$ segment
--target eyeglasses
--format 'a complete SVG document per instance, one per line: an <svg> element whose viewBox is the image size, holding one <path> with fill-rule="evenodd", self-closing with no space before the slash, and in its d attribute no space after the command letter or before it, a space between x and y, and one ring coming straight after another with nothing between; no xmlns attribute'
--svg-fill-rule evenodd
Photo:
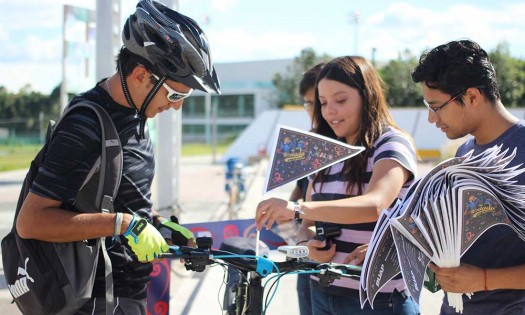
<svg viewBox="0 0 525 315"><path fill-rule="evenodd" d="M305 109L305 110L309 111L313 110L314 104L312 101L305 101L303 104L303 105Z"/></svg>
<svg viewBox="0 0 525 315"><path fill-rule="evenodd" d="M441 109L450 103L457 99L457 98L465 93L465 91L463 91L459 93L451 97L451 98L441 105L436 107L432 107L424 98L423 101L424 105L430 110L436 113Z"/></svg>
<svg viewBox="0 0 525 315"><path fill-rule="evenodd" d="M168 91L167 98L170 102L176 102L184 99L190 96L193 90L194 89L191 89L187 92L185 93L179 92L171 88L168 84L164 82L163 87ZM157 80L161 79L156 75L152 73L152 76L156 78Z"/></svg>

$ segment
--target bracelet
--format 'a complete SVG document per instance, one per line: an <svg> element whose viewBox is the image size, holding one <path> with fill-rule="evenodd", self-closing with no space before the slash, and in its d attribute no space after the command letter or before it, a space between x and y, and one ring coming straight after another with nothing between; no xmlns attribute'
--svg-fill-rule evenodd
<svg viewBox="0 0 525 315"><path fill-rule="evenodd" d="M296 200L294 203L294 218L296 221L300 219L300 215L303 214L304 216L304 212L302 211L300 206L298 202Z"/></svg>
<svg viewBox="0 0 525 315"><path fill-rule="evenodd" d="M484 273L484 291L488 291L487 284L487 272L485 268L483 269Z"/></svg>
<svg viewBox="0 0 525 315"><path fill-rule="evenodd" d="M296 245L303 244L301 243L306 243L310 240L302 240L298 242L297 241Z"/></svg>
<svg viewBox="0 0 525 315"><path fill-rule="evenodd" d="M114 233L113 237L115 238L121 234L122 223L123 219L123 214L117 211L115 219Z"/></svg>

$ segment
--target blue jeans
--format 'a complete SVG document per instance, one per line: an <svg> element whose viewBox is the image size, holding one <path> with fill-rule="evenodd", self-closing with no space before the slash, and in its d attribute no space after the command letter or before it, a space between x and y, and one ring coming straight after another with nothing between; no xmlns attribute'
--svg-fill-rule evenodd
<svg viewBox="0 0 525 315"><path fill-rule="evenodd" d="M374 302L374 307L373 311L367 301L363 310L361 308L358 290L347 290L352 293L343 296L328 293L315 289L312 285L311 290L312 306L313 315L345 315L349 314L356 315L366 315L370 314L377 315L416 315L420 314L419 307L410 296L402 292L394 291L388 301L384 299L380 300L376 299Z"/></svg>
<svg viewBox="0 0 525 315"><path fill-rule="evenodd" d="M298 303L299 305L300 315L312 315L312 310L310 290L310 274L298 274L297 283Z"/></svg>

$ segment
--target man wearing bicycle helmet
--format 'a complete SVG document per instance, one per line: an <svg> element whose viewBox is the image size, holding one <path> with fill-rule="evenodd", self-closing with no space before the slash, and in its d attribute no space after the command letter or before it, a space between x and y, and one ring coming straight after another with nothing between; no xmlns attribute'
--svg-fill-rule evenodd
<svg viewBox="0 0 525 315"><path fill-rule="evenodd" d="M135 13L126 20L122 35L124 44L117 58L117 71L112 76L97 83L95 87L73 98L68 106L72 107L81 102L89 101L102 107L108 112L119 134L124 156L122 177L118 193L114 201L115 213L82 213L75 210L74 199L95 162L101 154L101 131L96 114L89 109L79 108L63 119L56 129L43 163L18 216L17 231L22 238L56 242L76 241L106 237L106 244L113 268L115 314L146 314L147 286L152 267L149 262L168 249L168 243L186 244L193 237L190 231L178 225L175 218L168 220L159 216L152 208L151 187L154 174L154 162L153 147L145 121L170 108L178 110L194 89L210 93L220 93L219 81L213 66L207 38L195 21L152 0L142 0L137 4ZM99 263L91 300L80 308L77 314L105 314L105 297L104 263Z"/></svg>

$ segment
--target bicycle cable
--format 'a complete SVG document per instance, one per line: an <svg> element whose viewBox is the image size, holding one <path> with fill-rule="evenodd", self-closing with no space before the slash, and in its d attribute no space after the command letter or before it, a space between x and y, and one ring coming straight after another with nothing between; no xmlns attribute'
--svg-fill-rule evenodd
<svg viewBox="0 0 525 315"><path fill-rule="evenodd" d="M224 311L224 304L223 306L224 300L221 302L220 296L221 298L221 290L222 290L224 286L226 291L229 282L227 279L227 265L219 263L218 265L222 267L223 269L223 278L220 286L218 291L217 298L219 305L221 310Z"/></svg>

